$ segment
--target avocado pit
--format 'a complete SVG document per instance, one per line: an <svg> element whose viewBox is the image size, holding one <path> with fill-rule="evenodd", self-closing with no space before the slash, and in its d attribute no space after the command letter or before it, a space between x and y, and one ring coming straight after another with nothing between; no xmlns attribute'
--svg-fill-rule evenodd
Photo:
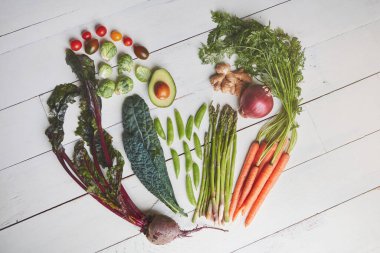
<svg viewBox="0 0 380 253"><path fill-rule="evenodd" d="M168 84L164 82L160 81L157 81L154 87L154 92L157 98L161 100L167 99L170 95L170 89Z"/></svg>

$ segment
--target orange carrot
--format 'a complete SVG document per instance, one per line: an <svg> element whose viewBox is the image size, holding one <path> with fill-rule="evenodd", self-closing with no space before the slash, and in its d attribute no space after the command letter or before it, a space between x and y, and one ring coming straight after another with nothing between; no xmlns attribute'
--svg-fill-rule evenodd
<svg viewBox="0 0 380 253"><path fill-rule="evenodd" d="M249 174L245 181L244 186L242 189L241 194L239 197L239 200L237 206L239 209L242 204L251 190L252 186L254 182L258 171L258 167L252 164ZM235 220L239 213L238 212L234 212L233 217L233 221Z"/></svg>
<svg viewBox="0 0 380 253"><path fill-rule="evenodd" d="M262 160L260 164L255 164L259 167L258 174L259 174L262 169L265 165L267 163L273 158L273 155L278 145L278 144L276 141L268 151L264 158Z"/></svg>
<svg viewBox="0 0 380 253"><path fill-rule="evenodd" d="M259 147L259 145L257 141L253 141L251 145L246 156L245 160L239 175L231 200L230 208L229 212L231 217L234 214L238 201L244 181L248 173L251 166L252 162L254 159Z"/></svg>
<svg viewBox="0 0 380 253"><path fill-rule="evenodd" d="M245 221L245 226L248 226L252 221L260 207L265 199L269 192L272 188L281 174L289 160L290 156L288 153L284 152L281 156L275 168L266 182L260 193L255 201L248 214Z"/></svg>
<svg viewBox="0 0 380 253"><path fill-rule="evenodd" d="M257 166L260 158L261 158L261 157L267 146L267 142L265 140L261 142L259 148L255 157L253 161L253 165Z"/></svg>

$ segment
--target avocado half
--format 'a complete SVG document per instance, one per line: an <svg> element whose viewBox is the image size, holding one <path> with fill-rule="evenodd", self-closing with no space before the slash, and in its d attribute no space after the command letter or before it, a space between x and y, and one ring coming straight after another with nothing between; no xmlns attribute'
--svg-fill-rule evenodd
<svg viewBox="0 0 380 253"><path fill-rule="evenodd" d="M165 69L161 68L162 69L157 69L153 74L150 80L148 87L148 91L149 97L152 103L158 107L166 107L170 106L173 102L176 96L176 86L174 81L172 77L169 72ZM170 94L167 98L163 99L158 98L155 94L155 86L158 82L162 82L167 84L169 87Z"/></svg>

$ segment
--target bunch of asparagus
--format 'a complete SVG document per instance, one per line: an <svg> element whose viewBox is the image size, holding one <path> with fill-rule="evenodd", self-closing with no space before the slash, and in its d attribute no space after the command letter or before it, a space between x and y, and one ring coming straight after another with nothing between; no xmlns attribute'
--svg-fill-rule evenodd
<svg viewBox="0 0 380 253"><path fill-rule="evenodd" d="M198 198L195 211L192 219L194 223L199 216L204 216L208 219L221 224L229 221L229 207L233 188L234 168L236 153L236 134L237 112L230 107L227 103L221 110L219 105L215 107L210 103L209 110L209 128L205 135L203 155L203 166L200 192Z"/></svg>

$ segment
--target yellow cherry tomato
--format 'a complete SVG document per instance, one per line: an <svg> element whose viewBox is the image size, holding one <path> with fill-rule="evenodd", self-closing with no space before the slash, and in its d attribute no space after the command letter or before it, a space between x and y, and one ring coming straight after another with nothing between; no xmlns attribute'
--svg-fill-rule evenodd
<svg viewBox="0 0 380 253"><path fill-rule="evenodd" d="M115 30L114 29L111 33L111 39L114 41L120 41L122 39L122 35L119 31Z"/></svg>

